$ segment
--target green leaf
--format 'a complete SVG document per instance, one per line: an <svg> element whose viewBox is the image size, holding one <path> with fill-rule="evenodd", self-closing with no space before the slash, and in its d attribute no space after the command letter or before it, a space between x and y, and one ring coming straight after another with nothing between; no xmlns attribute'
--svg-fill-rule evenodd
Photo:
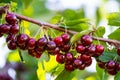
<svg viewBox="0 0 120 80"><path fill-rule="evenodd" d="M120 71L115 75L114 80L120 80Z"/></svg>
<svg viewBox="0 0 120 80"><path fill-rule="evenodd" d="M99 26L101 27L98 27L96 31L93 33L96 35L93 35L99 37L103 37L103 36L105 33L105 27L103 26Z"/></svg>
<svg viewBox="0 0 120 80"><path fill-rule="evenodd" d="M56 78L55 80L67 80L65 79L69 80L73 80L71 79L75 76L76 72L77 71L73 71L71 72L67 71L64 69Z"/></svg>
<svg viewBox="0 0 120 80"><path fill-rule="evenodd" d="M89 33L91 30L86 30L82 31L74 35L73 36L70 41L72 43L76 43L74 42L79 41L82 36Z"/></svg>
<svg viewBox="0 0 120 80"><path fill-rule="evenodd" d="M11 4L11 11L16 11L17 7L17 3L16 2L12 2L12 0L10 4Z"/></svg>
<svg viewBox="0 0 120 80"><path fill-rule="evenodd" d="M82 23L86 23L86 25L89 20L85 18L81 19L79 19L66 21L64 23L68 26L72 26Z"/></svg>
<svg viewBox="0 0 120 80"><path fill-rule="evenodd" d="M108 76L106 72L104 71L106 70L101 69L98 65L97 63L96 65L96 69L99 80L107 80L108 78Z"/></svg>
<svg viewBox="0 0 120 80"><path fill-rule="evenodd" d="M34 1L32 0L21 0L25 7L26 8Z"/></svg>
<svg viewBox="0 0 120 80"><path fill-rule="evenodd" d="M119 28L107 36L111 39L119 40L120 42L120 37L116 36L119 35L120 35L120 29Z"/></svg>
<svg viewBox="0 0 120 80"><path fill-rule="evenodd" d="M55 24L59 24L57 23L61 22L63 17L60 15L56 15L53 17L52 18L50 21L50 23Z"/></svg>
<svg viewBox="0 0 120 80"><path fill-rule="evenodd" d="M41 56L39 60L42 61L46 60L44 61L48 62L50 59L50 55L46 52L44 52Z"/></svg>
<svg viewBox="0 0 120 80"><path fill-rule="evenodd" d="M120 26L120 13L118 12L113 12L109 14L108 17L108 24L114 26Z"/></svg>
<svg viewBox="0 0 120 80"><path fill-rule="evenodd" d="M103 55L99 56L99 60L103 62L107 62L114 59L115 58L117 54L114 52L104 52Z"/></svg>

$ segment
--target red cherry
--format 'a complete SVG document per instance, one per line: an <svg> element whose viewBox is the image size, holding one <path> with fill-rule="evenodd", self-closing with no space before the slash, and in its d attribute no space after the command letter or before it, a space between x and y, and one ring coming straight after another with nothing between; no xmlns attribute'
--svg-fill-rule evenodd
<svg viewBox="0 0 120 80"><path fill-rule="evenodd" d="M106 63L105 62L97 61L99 67L103 69L105 69L105 65Z"/></svg>
<svg viewBox="0 0 120 80"><path fill-rule="evenodd" d="M27 43L29 39L28 35L24 34L19 34L17 37L17 44L20 45L26 45L26 43Z"/></svg>
<svg viewBox="0 0 120 80"><path fill-rule="evenodd" d="M81 56L81 60L85 62L85 61L89 61L91 58L92 57L86 54L82 54Z"/></svg>
<svg viewBox="0 0 120 80"><path fill-rule="evenodd" d="M59 47L57 47L53 50L48 50L48 52L52 55L54 55L59 54L60 50Z"/></svg>
<svg viewBox="0 0 120 80"><path fill-rule="evenodd" d="M61 64L63 64L65 60L65 58L64 54L59 53L59 54L56 55L56 61Z"/></svg>
<svg viewBox="0 0 120 80"><path fill-rule="evenodd" d="M42 48L36 47L35 50L37 53L42 54L44 51L44 49Z"/></svg>
<svg viewBox="0 0 120 80"><path fill-rule="evenodd" d="M65 44L69 42L70 40L70 36L67 34L62 34L61 36L63 40L63 41Z"/></svg>
<svg viewBox="0 0 120 80"><path fill-rule="evenodd" d="M73 71L74 69L73 65L71 64L65 64L65 69L68 71Z"/></svg>
<svg viewBox="0 0 120 80"><path fill-rule="evenodd" d="M57 37L54 39L54 43L55 42L57 46L61 46L63 43L63 39L61 37Z"/></svg>
<svg viewBox="0 0 120 80"><path fill-rule="evenodd" d="M92 41L92 38L88 35L83 35L81 38L81 43L86 46L91 45Z"/></svg>
<svg viewBox="0 0 120 80"><path fill-rule="evenodd" d="M116 65L115 61L111 60L110 61L106 63L106 69L109 71L113 70L114 68L115 70Z"/></svg>
<svg viewBox="0 0 120 80"><path fill-rule="evenodd" d="M83 64L80 66L79 67L80 70L84 70L86 66L87 65Z"/></svg>
<svg viewBox="0 0 120 80"><path fill-rule="evenodd" d="M47 39L43 37L44 38L40 38L37 42L37 45L40 49L42 47L43 48L47 43Z"/></svg>
<svg viewBox="0 0 120 80"><path fill-rule="evenodd" d="M7 35L10 31L11 25L7 24L5 24L1 25L1 26L0 30L1 28L1 33L6 33Z"/></svg>
<svg viewBox="0 0 120 80"><path fill-rule="evenodd" d="M84 62L86 66L87 67L91 65L92 63L92 58L88 59L90 60Z"/></svg>
<svg viewBox="0 0 120 80"><path fill-rule="evenodd" d="M112 70L107 72L111 75L116 75L116 73L117 73L115 69Z"/></svg>
<svg viewBox="0 0 120 80"><path fill-rule="evenodd" d="M30 38L28 41L28 45L27 43L28 49L34 49L36 45L36 40L34 38Z"/></svg>
<svg viewBox="0 0 120 80"><path fill-rule="evenodd" d="M78 59L76 59L73 61L73 65L76 69L77 68L82 65L82 61Z"/></svg>
<svg viewBox="0 0 120 80"><path fill-rule="evenodd" d="M85 52L85 48L82 44L78 44L80 45L77 45L76 49L78 53L84 53Z"/></svg>
<svg viewBox="0 0 120 80"><path fill-rule="evenodd" d="M96 53L103 53L104 51L104 47L101 45L96 45Z"/></svg>
<svg viewBox="0 0 120 80"><path fill-rule="evenodd" d="M19 30L18 24L14 24L16 25L11 26L10 33L13 34L17 34Z"/></svg>
<svg viewBox="0 0 120 80"><path fill-rule="evenodd" d="M16 40L16 39L15 35L13 35L9 34L6 38L6 42L8 42L10 40Z"/></svg>
<svg viewBox="0 0 120 80"><path fill-rule="evenodd" d="M94 45L90 45L87 49L88 54L91 56L93 56L95 53L96 49Z"/></svg>
<svg viewBox="0 0 120 80"><path fill-rule="evenodd" d="M68 52L70 49L70 45L68 44L64 44L66 45L61 46L61 50L64 52Z"/></svg>
<svg viewBox="0 0 120 80"><path fill-rule="evenodd" d="M12 40L9 40L7 44L8 48L11 50L15 50L17 47L16 42Z"/></svg>
<svg viewBox="0 0 120 80"><path fill-rule="evenodd" d="M5 16L6 22L7 22L12 25L16 24L17 23L17 19L14 13L7 13L6 18Z"/></svg>

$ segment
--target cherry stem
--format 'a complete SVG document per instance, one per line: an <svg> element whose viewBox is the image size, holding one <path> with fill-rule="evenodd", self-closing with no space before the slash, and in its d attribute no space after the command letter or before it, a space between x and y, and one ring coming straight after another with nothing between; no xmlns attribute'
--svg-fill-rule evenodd
<svg viewBox="0 0 120 80"><path fill-rule="evenodd" d="M31 23L35 24L41 27L42 26L44 26L46 29L48 27L54 29L64 32L66 31L64 28L62 28L58 25L51 24L49 23L36 20L22 15L14 13L18 19L27 21ZM119 46L120 42L119 41L110 39L100 38L92 36L91 36L94 40L98 40L104 42L112 43L116 45L117 43ZM10 5L6 5L1 7L0 8L0 13L4 13L8 10L9 6ZM70 30L66 30L68 31L66 32L72 35L77 34L75 33L79 33L78 32Z"/></svg>

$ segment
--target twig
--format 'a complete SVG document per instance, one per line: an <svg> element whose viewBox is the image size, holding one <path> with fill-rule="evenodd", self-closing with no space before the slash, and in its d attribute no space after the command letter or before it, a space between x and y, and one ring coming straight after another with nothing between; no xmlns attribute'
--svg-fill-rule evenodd
<svg viewBox="0 0 120 80"><path fill-rule="evenodd" d="M66 30L63 28L62 28L58 25L51 24L46 22L39 21L25 16L15 13L14 13L18 19L23 20L30 22L39 26L44 26L46 29L48 27L54 29L65 32ZM119 46L120 42L119 41L110 39L100 38L92 36L93 39L96 40L102 41L105 42L112 43L116 45L117 43ZM5 11L9 8L7 4L6 6L4 6L0 7L0 13L5 13ZM70 30L67 30L67 33L74 35L74 34L78 33L78 32Z"/></svg>

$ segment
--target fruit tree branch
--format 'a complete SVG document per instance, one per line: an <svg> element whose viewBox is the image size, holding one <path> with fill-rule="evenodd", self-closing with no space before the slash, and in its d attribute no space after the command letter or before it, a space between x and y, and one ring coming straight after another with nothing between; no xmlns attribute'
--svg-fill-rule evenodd
<svg viewBox="0 0 120 80"><path fill-rule="evenodd" d="M49 23L36 20L22 15L14 13L18 19L27 21L37 25L46 27L47 29L47 27L55 29L61 31L65 32L66 30L67 32L68 33L73 35L77 33L76 31L69 30L63 29L65 28L60 28L60 26L52 24ZM116 45L116 44L120 44L120 42L116 40L107 39L103 38L100 38L92 36L93 39L96 40L102 41L105 42L112 43ZM5 13L6 11L7 9L8 11L9 6L8 5L0 7L0 13Z"/></svg>

